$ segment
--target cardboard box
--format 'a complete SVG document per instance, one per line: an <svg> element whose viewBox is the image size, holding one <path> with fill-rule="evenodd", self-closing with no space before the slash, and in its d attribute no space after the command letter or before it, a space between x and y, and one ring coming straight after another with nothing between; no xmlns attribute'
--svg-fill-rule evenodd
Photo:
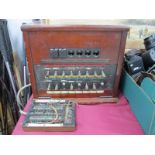
<svg viewBox="0 0 155 155"><path fill-rule="evenodd" d="M121 83L121 89L125 97L127 98L132 110L143 129L145 134L155 134L155 82L148 78L147 78L142 82L141 86L138 86L132 77L125 71L123 71L123 73Z"/></svg>

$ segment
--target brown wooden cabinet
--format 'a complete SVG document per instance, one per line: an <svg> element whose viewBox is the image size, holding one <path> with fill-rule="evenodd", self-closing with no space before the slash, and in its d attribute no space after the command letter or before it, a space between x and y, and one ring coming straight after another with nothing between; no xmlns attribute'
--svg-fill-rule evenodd
<svg viewBox="0 0 155 155"><path fill-rule="evenodd" d="M37 25L23 25L21 29L22 29L24 35L24 39L29 68L33 94L35 98L46 96L54 98L67 98L74 99L78 102L87 104L90 103L117 102L118 94L118 89L122 67L127 33L129 29L128 27L120 26L83 25L83 26L78 25L68 26Z"/></svg>

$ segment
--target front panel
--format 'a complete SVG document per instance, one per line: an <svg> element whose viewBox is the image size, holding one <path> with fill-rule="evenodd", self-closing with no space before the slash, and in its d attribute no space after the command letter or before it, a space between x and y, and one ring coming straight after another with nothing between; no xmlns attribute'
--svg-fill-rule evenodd
<svg viewBox="0 0 155 155"><path fill-rule="evenodd" d="M33 61L34 64L38 64L45 61L45 62L49 63L53 60L57 61L66 60L67 62L70 60L79 60L77 61L86 60L99 60L103 63L107 62L108 63L117 63L117 59L120 45L121 36L121 32L88 32L90 31L75 32L69 31L65 32L61 32L57 31L58 32L31 32L29 35L30 40L31 44L31 49ZM54 56L55 54L53 54L58 52L59 53L58 57Z"/></svg>
<svg viewBox="0 0 155 155"><path fill-rule="evenodd" d="M103 96L104 94L112 96L112 89L113 89L115 73L116 69L116 65L106 65L106 66L98 64L93 64L73 65L69 64L68 66L66 65L62 66L56 65L35 65L35 73L37 89L37 93L42 96L47 96L47 94L52 95L52 97L80 97L82 98L88 96L88 97Z"/></svg>

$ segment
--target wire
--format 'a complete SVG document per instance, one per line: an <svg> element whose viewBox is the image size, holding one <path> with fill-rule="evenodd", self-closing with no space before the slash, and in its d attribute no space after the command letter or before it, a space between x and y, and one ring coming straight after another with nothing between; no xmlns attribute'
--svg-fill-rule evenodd
<svg viewBox="0 0 155 155"><path fill-rule="evenodd" d="M9 99L11 95L11 94L8 89L5 83L0 76L0 81L4 87L6 91L8 93Z"/></svg>
<svg viewBox="0 0 155 155"><path fill-rule="evenodd" d="M14 100L12 97L12 95L8 89L5 83L0 76L0 82L2 85L7 94L8 97L7 98L10 105L11 106L11 104ZM13 117L15 123L16 121L16 120L15 116L16 118L15 114L16 116L16 111L13 103L13 107L11 107L13 109L12 114L13 112Z"/></svg>
<svg viewBox="0 0 155 155"><path fill-rule="evenodd" d="M27 113L22 110L21 107L22 106L23 106L20 100L19 96L21 92L22 91L26 88L31 86L31 84L28 84L20 88L18 92L16 97L17 101L17 103L19 110L20 114L26 115Z"/></svg>
<svg viewBox="0 0 155 155"><path fill-rule="evenodd" d="M52 105L50 105L50 108L53 109L54 113L55 111L55 118L52 122L52 123L57 120L59 115L58 116L58 112L56 108Z"/></svg>

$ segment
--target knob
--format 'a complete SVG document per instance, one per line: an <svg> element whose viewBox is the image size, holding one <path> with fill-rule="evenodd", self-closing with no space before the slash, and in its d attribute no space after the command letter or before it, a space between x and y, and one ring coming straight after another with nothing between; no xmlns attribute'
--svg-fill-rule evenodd
<svg viewBox="0 0 155 155"><path fill-rule="evenodd" d="M81 83L78 83L78 87L81 87Z"/></svg>
<svg viewBox="0 0 155 155"><path fill-rule="evenodd" d="M66 87L66 83L64 82L62 82L62 89L65 90L66 89L65 85Z"/></svg>
<svg viewBox="0 0 155 155"><path fill-rule="evenodd" d="M61 84L64 86L67 84L64 82Z"/></svg>
<svg viewBox="0 0 155 155"><path fill-rule="evenodd" d="M100 86L104 86L104 82L99 83L102 85Z"/></svg>

